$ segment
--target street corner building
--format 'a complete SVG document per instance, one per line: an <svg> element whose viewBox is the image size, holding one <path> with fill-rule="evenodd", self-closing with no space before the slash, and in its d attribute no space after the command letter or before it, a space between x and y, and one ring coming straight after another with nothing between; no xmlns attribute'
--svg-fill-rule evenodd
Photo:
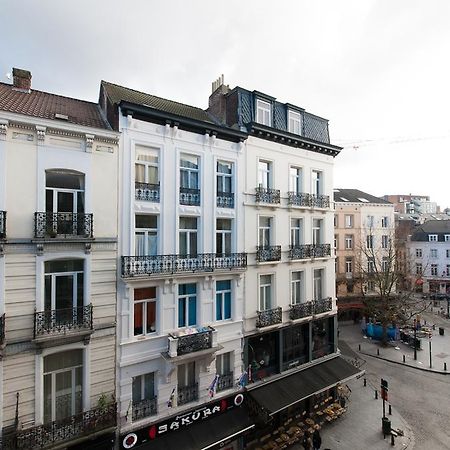
<svg viewBox="0 0 450 450"><path fill-rule="evenodd" d="M325 119L263 93L225 85L222 78L214 82L207 110L102 81L97 104L31 90L31 73L15 69L14 85L0 84L0 306L3 358L0 364L0 416L4 448L189 449L255 449L278 436L280 428L304 419L319 423L321 410L335 400L340 385L360 372L341 358L337 346L337 318L333 240L333 161L341 149L331 144Z"/></svg>

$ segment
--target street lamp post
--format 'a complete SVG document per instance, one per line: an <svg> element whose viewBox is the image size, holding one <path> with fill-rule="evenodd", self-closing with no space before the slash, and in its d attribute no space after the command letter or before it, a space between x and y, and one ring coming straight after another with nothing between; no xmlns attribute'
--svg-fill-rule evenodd
<svg viewBox="0 0 450 450"><path fill-rule="evenodd" d="M413 345L414 349L414 360L417 360L417 343L416 332L417 328L416 323L416 318L414 318L414 341Z"/></svg>
<svg viewBox="0 0 450 450"><path fill-rule="evenodd" d="M429 354L430 368L432 368L432 337L430 334L429 339Z"/></svg>

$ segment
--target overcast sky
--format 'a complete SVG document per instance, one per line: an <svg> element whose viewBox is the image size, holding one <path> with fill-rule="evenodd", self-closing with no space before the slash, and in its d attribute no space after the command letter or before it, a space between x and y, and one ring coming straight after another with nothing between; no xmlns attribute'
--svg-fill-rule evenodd
<svg viewBox="0 0 450 450"><path fill-rule="evenodd" d="M283 102L293 103L330 120L331 142L346 147L335 160L335 187L360 189L375 195L402 193L428 194L443 207L450 206L449 187L450 151L450 0L298 0L294 1L248 0L173 0L166 2L151 0L0 0L0 81L9 82L5 76L14 67L32 70L34 88L93 101L98 99L99 81L103 79L160 96L205 108L213 80L224 73L226 83L264 92Z"/></svg>

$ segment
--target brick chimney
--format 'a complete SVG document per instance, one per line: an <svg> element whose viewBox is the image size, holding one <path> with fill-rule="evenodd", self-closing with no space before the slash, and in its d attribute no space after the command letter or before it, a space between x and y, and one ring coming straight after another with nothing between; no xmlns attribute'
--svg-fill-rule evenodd
<svg viewBox="0 0 450 450"><path fill-rule="evenodd" d="M222 74L217 80L212 83L212 93L209 98L209 104L207 112L211 114L222 123L226 124L226 99L225 95L230 91L229 85L224 85L224 75Z"/></svg>
<svg viewBox="0 0 450 450"><path fill-rule="evenodd" d="M32 76L30 71L16 68L13 68L13 84L14 88L15 88L22 91L29 92L31 91L31 82Z"/></svg>

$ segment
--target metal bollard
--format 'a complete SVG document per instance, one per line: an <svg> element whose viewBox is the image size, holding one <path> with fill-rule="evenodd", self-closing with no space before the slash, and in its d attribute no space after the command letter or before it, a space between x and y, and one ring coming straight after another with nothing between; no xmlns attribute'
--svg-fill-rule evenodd
<svg viewBox="0 0 450 450"><path fill-rule="evenodd" d="M395 439L393 434L391 434L391 446L395 446Z"/></svg>
<svg viewBox="0 0 450 450"><path fill-rule="evenodd" d="M375 398L377 401L378 397L378 392L379 391L375 390Z"/></svg>
<svg viewBox="0 0 450 450"><path fill-rule="evenodd" d="M380 352L378 348L377 349L377 354L379 357L380 353Z"/></svg>
<svg viewBox="0 0 450 450"><path fill-rule="evenodd" d="M365 388L367 385L367 381L365 377L363 380L363 384Z"/></svg>
<svg viewBox="0 0 450 450"><path fill-rule="evenodd" d="M392 407L390 403L388 409L388 414L391 415L392 415Z"/></svg>
<svg viewBox="0 0 450 450"><path fill-rule="evenodd" d="M361 351L361 344L359 344L358 347L359 351Z"/></svg>
<svg viewBox="0 0 450 450"><path fill-rule="evenodd" d="M405 363L405 355L403 355L403 363Z"/></svg>

